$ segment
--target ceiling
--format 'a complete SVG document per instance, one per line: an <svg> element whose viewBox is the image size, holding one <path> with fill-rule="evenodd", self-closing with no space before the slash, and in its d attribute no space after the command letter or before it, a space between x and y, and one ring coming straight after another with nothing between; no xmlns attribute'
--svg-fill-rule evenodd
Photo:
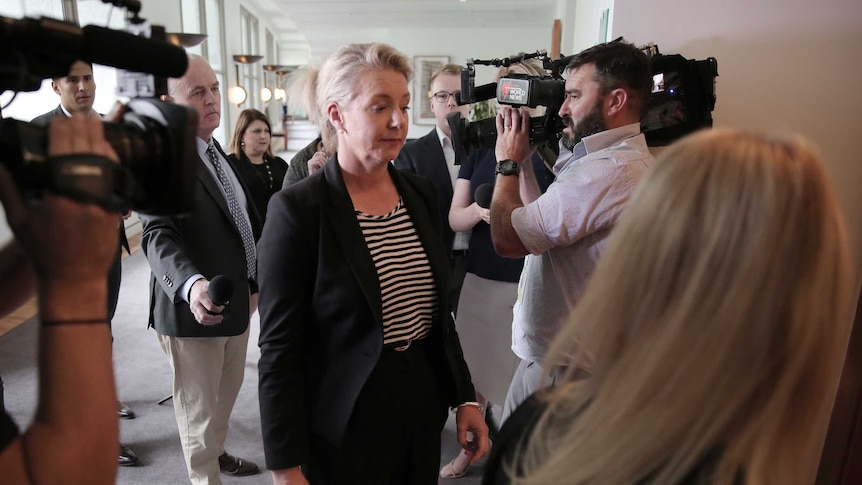
<svg viewBox="0 0 862 485"><path fill-rule="evenodd" d="M548 27L556 17L560 0L420 0L248 0L265 15L281 47L283 63L303 63L310 58L319 58L348 42L385 41L388 29L464 28L490 26L501 27Z"/></svg>

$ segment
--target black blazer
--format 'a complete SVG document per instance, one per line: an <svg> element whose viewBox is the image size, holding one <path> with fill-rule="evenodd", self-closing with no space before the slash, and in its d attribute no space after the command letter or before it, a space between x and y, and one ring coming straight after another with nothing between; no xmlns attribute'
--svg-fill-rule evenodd
<svg viewBox="0 0 862 485"><path fill-rule="evenodd" d="M425 177L431 181L437 196L437 204L440 224L446 249L451 252L454 240L454 234L448 222L448 216L454 192L450 174L436 128L424 136L405 144L394 163L398 169Z"/></svg>
<svg viewBox="0 0 862 485"><path fill-rule="evenodd" d="M336 156L323 169L273 196L259 247L261 332L260 336L259 397L267 469L281 469L309 463L311 434L337 446L342 439L357 398L383 351L382 306L378 275L358 223ZM425 179L398 171L390 165L388 169L425 249L436 283L439 308L448 308L449 260L440 241L433 188ZM434 322L428 345L439 358L436 364L445 387L444 398L450 406L475 399L475 394L450 313L442 311Z"/></svg>
<svg viewBox="0 0 862 485"><path fill-rule="evenodd" d="M207 337L240 335L246 330L249 320L249 286L244 248L241 235L235 226L226 201L216 180L198 156L197 182L194 187L194 208L190 213L174 216L162 216L140 215L143 223L142 247L151 268L149 326L154 327L159 334L180 337ZM210 326L200 325L194 318L187 303L178 292L185 281L198 272L209 280L218 275L225 275L233 282L234 292L230 300L230 308L221 324ZM249 192L241 178L237 175L240 185L245 193L250 221L255 240L259 238L262 224ZM215 146L236 175L237 171L216 141Z"/></svg>

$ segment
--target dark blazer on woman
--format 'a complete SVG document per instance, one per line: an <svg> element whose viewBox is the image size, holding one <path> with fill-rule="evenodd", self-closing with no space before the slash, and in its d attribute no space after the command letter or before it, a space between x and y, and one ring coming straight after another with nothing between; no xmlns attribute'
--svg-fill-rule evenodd
<svg viewBox="0 0 862 485"><path fill-rule="evenodd" d="M259 243L260 314L261 320L259 375L259 398L267 469L281 469L309 463L311 435L338 446L342 440L357 398L383 352L382 305L378 275L357 220L336 156L323 169L274 196L269 207L269 219ZM441 243L435 195L430 183L423 178L401 172L390 165L388 169L425 249L436 282L439 308L447 308L449 272L447 255ZM438 311L428 343L432 355L440 356L435 364L442 379L445 402L452 406L475 399L475 393L450 314Z"/></svg>

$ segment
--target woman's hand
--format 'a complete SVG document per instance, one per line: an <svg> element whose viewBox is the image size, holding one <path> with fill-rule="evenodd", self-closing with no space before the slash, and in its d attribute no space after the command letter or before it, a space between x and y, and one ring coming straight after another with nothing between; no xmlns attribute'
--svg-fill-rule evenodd
<svg viewBox="0 0 862 485"><path fill-rule="evenodd" d="M457 433L459 443L467 455L470 456L470 465L487 453L489 449L488 429L481 411L477 407L465 405L458 408L456 415Z"/></svg>
<svg viewBox="0 0 862 485"><path fill-rule="evenodd" d="M480 206L474 202L472 205L478 217L486 223L490 223L490 208L484 208Z"/></svg>

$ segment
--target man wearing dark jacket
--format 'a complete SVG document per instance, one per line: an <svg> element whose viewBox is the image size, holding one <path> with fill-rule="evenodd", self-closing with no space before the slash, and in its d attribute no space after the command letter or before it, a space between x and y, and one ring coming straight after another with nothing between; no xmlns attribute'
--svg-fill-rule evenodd
<svg viewBox="0 0 862 485"><path fill-rule="evenodd" d="M460 90L460 74L462 66L454 64L446 64L434 71L430 79L429 102L436 119L436 126L426 135L405 144L395 161L396 168L423 176L430 180L436 192L441 225L452 274L450 298L450 310L456 312L461 288L466 272L466 257L470 232L454 233L449 225L448 216L453 194L453 188L458 175L460 163L456 158L447 117L451 112L460 112L465 118L470 110L470 105L458 106L455 100L455 93Z"/></svg>

